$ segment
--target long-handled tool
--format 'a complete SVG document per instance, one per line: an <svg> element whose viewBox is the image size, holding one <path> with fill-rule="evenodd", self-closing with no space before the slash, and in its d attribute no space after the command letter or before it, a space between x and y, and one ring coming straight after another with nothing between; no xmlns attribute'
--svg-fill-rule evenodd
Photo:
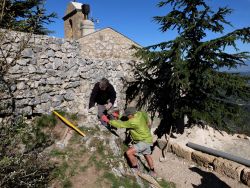
<svg viewBox="0 0 250 188"><path fill-rule="evenodd" d="M84 137L85 136L86 136L80 129L75 126L69 121L57 112L55 111L52 112L57 116L65 123L73 129L78 133Z"/></svg>

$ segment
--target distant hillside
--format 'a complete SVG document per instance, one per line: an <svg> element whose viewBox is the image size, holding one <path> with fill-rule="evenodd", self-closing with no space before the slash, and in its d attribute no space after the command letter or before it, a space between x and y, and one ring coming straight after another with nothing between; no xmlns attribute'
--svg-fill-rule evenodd
<svg viewBox="0 0 250 188"><path fill-rule="evenodd" d="M248 72L240 72L240 74L246 76L250 76L250 71L246 71Z"/></svg>
<svg viewBox="0 0 250 188"><path fill-rule="evenodd" d="M237 123L235 123L228 121L228 125L230 130L234 132L243 133L250 136L250 116L247 114L250 114L250 99L247 103L242 106L242 109L246 112L245 114L241 114L241 120ZM250 78L250 61L248 64L249 66L247 67L249 67L247 71L242 69L241 70L243 71L228 71L231 73L240 73L240 75L245 76L249 76ZM250 80L248 80L248 84L250 85Z"/></svg>
<svg viewBox="0 0 250 188"><path fill-rule="evenodd" d="M238 67L234 69L230 69L229 71L229 69L225 67L220 69L220 71L224 72L224 71L233 73L237 73L250 74L250 61L247 61L246 64L246 66L238 66Z"/></svg>

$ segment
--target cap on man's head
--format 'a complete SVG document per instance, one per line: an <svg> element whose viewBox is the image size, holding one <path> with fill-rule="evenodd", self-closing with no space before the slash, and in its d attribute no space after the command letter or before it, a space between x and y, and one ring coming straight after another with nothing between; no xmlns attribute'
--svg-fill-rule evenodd
<svg viewBox="0 0 250 188"><path fill-rule="evenodd" d="M124 112L123 116L125 116L134 115L137 111L138 110L134 107L128 107Z"/></svg>

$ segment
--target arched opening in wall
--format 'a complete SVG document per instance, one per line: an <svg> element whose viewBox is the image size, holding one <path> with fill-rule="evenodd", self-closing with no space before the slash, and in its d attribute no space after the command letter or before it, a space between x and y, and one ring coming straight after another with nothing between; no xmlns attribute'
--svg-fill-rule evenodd
<svg viewBox="0 0 250 188"><path fill-rule="evenodd" d="M73 23L71 19L69 19L70 29L69 34L69 38L73 39Z"/></svg>

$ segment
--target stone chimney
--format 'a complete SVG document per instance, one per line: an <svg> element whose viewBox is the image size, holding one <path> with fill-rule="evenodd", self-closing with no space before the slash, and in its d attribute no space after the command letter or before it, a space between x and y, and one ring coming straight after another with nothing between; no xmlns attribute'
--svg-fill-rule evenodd
<svg viewBox="0 0 250 188"><path fill-rule="evenodd" d="M90 6L87 4L83 4L82 7L82 12L84 15L84 20L82 22L81 29L82 37L89 34L94 32L95 31L94 24L90 19L89 21Z"/></svg>
<svg viewBox="0 0 250 188"><path fill-rule="evenodd" d="M94 32L95 31L94 24L91 20L83 20L82 22L81 33L81 37L82 37L89 34Z"/></svg>
<svg viewBox="0 0 250 188"><path fill-rule="evenodd" d="M64 24L64 28L65 38L71 39L75 39L76 40L82 37L95 31L94 23L90 20L89 19L90 6L89 5L76 2L70 2L67 7L67 8L64 18L63 16Z"/></svg>

